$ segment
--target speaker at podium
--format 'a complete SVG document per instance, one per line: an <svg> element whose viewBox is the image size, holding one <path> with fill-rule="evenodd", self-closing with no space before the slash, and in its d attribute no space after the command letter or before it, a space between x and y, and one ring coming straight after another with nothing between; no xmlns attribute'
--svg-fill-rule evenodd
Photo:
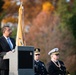
<svg viewBox="0 0 76 75"><path fill-rule="evenodd" d="M14 49L16 50L13 52L12 51L7 53L4 57L4 59L9 59L9 75L34 75L34 47L26 46L18 46Z"/></svg>

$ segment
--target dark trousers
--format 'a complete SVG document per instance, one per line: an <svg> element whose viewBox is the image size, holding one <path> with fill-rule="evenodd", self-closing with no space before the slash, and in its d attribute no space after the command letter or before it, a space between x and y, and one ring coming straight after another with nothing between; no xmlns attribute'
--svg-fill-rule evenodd
<svg viewBox="0 0 76 75"><path fill-rule="evenodd" d="M2 60L4 59L2 58L0 58L0 75L9 75L9 59Z"/></svg>
<svg viewBox="0 0 76 75"><path fill-rule="evenodd" d="M0 70L0 75L9 75L9 71L7 70Z"/></svg>

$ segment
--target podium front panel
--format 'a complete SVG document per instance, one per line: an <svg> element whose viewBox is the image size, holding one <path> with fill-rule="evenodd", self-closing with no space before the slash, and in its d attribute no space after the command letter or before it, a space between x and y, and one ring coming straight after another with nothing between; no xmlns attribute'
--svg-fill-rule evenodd
<svg viewBox="0 0 76 75"><path fill-rule="evenodd" d="M18 60L19 64L18 62L18 68L21 69L33 69L33 51L18 51Z"/></svg>

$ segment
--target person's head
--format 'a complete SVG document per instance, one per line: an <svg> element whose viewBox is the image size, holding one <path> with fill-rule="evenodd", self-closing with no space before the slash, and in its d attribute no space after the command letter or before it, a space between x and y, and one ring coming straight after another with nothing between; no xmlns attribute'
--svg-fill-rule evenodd
<svg viewBox="0 0 76 75"><path fill-rule="evenodd" d="M2 32L4 36L9 37L12 33L12 28L11 30L10 26L5 26L2 28Z"/></svg>
<svg viewBox="0 0 76 75"><path fill-rule="evenodd" d="M35 48L34 51L34 60L39 60L40 58L40 49L39 48Z"/></svg>
<svg viewBox="0 0 76 75"><path fill-rule="evenodd" d="M49 56L50 54L51 60L56 61L59 59L59 49L57 48L52 49L48 54Z"/></svg>

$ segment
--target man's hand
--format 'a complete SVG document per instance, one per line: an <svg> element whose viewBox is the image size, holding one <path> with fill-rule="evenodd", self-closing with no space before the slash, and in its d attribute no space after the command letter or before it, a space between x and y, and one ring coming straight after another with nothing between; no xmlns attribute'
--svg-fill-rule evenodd
<svg viewBox="0 0 76 75"><path fill-rule="evenodd" d="M12 51L14 54L15 50L15 49L13 49Z"/></svg>

